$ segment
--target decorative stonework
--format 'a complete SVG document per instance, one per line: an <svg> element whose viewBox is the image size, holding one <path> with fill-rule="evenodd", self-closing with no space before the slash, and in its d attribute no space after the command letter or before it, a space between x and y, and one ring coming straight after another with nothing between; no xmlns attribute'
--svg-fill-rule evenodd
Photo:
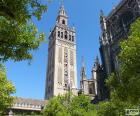
<svg viewBox="0 0 140 116"><path fill-rule="evenodd" d="M67 87L68 85L68 48L64 48L64 86Z"/></svg>

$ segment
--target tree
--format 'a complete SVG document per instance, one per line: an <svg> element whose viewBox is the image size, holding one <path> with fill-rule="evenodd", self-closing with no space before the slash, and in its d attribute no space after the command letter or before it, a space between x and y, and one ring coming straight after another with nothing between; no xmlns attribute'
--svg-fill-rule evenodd
<svg viewBox="0 0 140 116"><path fill-rule="evenodd" d="M71 106L70 104L71 108L70 106L71 111L70 109L71 113L71 116L96 116L95 107L91 102L91 98L87 96L83 95L79 95L81 96L77 96L73 97L72 101L71 102Z"/></svg>
<svg viewBox="0 0 140 116"><path fill-rule="evenodd" d="M0 57L2 61L7 61L5 60L11 59L15 61L25 60L26 59L32 59L32 56L31 51L37 49L39 46L41 41L44 41L45 36L43 32L39 34L36 27L32 22L31 20L33 16L37 18L39 20L41 19L41 15L47 10L47 6L39 1L40 0L1 0L0 3Z"/></svg>
<svg viewBox="0 0 140 116"><path fill-rule="evenodd" d="M91 101L90 98L84 95L76 96L74 96L70 94L67 94L63 96L58 96L51 99L46 106L44 112L44 116L96 116L95 111L94 105L89 101Z"/></svg>
<svg viewBox="0 0 140 116"><path fill-rule="evenodd" d="M4 111L4 110L10 106L11 106L12 102L13 104L14 97L10 95L13 94L15 92L15 88L10 81L7 80L5 69L3 65L1 63L0 66L0 116Z"/></svg>
<svg viewBox="0 0 140 116"><path fill-rule="evenodd" d="M65 105L69 105L66 103L68 103L68 99L67 101L65 96L56 96L58 97L53 97L47 104L45 108L43 113L44 115L45 116L70 116L70 114L68 112L68 107L65 107Z"/></svg>
<svg viewBox="0 0 140 116"><path fill-rule="evenodd" d="M101 107L99 111L98 112L99 116L118 116L118 113L122 112L122 116L124 115L124 110L128 108L132 108L131 109L135 108L139 108L140 100L140 19L137 19L131 26L129 34L128 39L125 40L121 42L121 51L118 57L120 64L119 71L117 72L112 73L111 75L106 81L107 84L110 89L111 93L111 100L108 102L101 103L100 106ZM106 106L106 109L102 110L103 106L105 108Z"/></svg>

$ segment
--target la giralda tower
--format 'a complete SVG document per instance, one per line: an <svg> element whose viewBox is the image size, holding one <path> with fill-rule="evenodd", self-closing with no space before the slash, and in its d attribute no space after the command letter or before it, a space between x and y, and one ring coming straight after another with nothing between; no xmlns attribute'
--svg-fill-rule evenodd
<svg viewBox="0 0 140 116"><path fill-rule="evenodd" d="M49 39L48 54L48 62L47 69L46 82L45 95L45 99L49 99L55 96L64 94L70 91L74 94L76 95L77 93L77 73L76 54L76 46L75 29L68 26L68 17L65 10L63 5L62 5L59 10L59 12L56 20L56 24L54 28L50 33Z"/></svg>

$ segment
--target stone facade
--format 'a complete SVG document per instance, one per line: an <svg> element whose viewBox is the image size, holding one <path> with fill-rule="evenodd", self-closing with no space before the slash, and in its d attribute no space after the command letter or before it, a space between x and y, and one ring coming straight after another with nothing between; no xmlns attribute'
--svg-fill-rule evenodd
<svg viewBox="0 0 140 116"><path fill-rule="evenodd" d="M99 39L100 41L100 51L102 63L103 69L103 76L102 78L104 82L105 80L109 74L110 74L114 71L117 71L119 68L119 63L117 57L117 56L120 51L120 41L124 40L122 39L127 39L130 26L140 15L140 0L122 0L111 12L108 16L104 16L104 14L102 10L101 13L100 17L101 31L101 35ZM109 94L109 93L105 85L102 85L105 91L102 93L104 93L103 98L107 98Z"/></svg>
<svg viewBox="0 0 140 116"><path fill-rule="evenodd" d="M45 99L49 99L60 94L63 94L69 91L72 91L73 94L77 94L77 77L76 50L76 35L74 27L72 28L68 27L68 17L65 10L63 5L62 5L59 10L59 12L54 29L50 32L49 40L48 55L48 62L47 71L46 84L45 95Z"/></svg>

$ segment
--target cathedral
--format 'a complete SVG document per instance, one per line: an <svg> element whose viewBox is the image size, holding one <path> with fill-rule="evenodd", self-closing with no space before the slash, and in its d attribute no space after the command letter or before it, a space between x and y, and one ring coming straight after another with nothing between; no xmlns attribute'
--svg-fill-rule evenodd
<svg viewBox="0 0 140 116"><path fill-rule="evenodd" d="M121 41L128 38L129 33L130 25L138 18L140 17L140 0L121 0L121 2L115 7L113 9L108 16L105 16L103 12L104 11L101 11L100 18L101 32L101 36L99 37L100 43L100 50L101 58L103 70L102 75L102 81L98 83L103 83L102 87L103 90L102 99L105 99L109 97L109 93L108 90L103 82L105 82L105 80L113 71L117 71L119 68L119 63L117 57L117 56L120 51L120 41Z"/></svg>
<svg viewBox="0 0 140 116"><path fill-rule="evenodd" d="M54 96L65 94L66 92L70 91L75 95L77 95L77 72L76 53L76 40L75 33L76 35L75 29L73 26L72 28L68 26L68 17L63 5L62 5L59 10L59 12L56 20L56 24L54 28L50 33L49 39L48 54L48 62L46 79L45 98L45 99L49 99L53 97Z"/></svg>

